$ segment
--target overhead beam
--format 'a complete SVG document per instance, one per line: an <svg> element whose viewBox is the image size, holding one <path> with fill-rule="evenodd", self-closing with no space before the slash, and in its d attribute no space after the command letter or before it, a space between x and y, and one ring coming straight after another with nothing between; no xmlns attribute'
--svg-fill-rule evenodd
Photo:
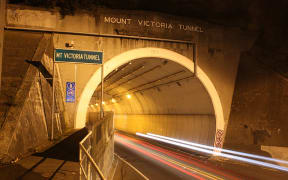
<svg viewBox="0 0 288 180"><path fill-rule="evenodd" d="M195 42L182 40L172 39L159 38L155 38L140 36L121 35L107 34L101 33L89 33L85 32L67 31L60 30L42 29L33 28L19 27L9 26L5 26L5 30L25 31L36 32L50 33L61 34L76 35L89 36L98 37L115 38L128 39L143 40L156 41L172 43L192 44L195 44Z"/></svg>
<svg viewBox="0 0 288 180"><path fill-rule="evenodd" d="M136 90L142 87L152 84L157 83L170 78L177 76L180 74L184 73L185 71L186 70L182 70L168 75L165 75L165 76L149 82L142 84L139 85L128 90L128 92L131 91Z"/></svg>
<svg viewBox="0 0 288 180"><path fill-rule="evenodd" d="M143 68L144 66L145 65L141 65L137 67L122 75L105 87L107 88L120 81L121 80L130 76L134 73L132 72L138 71L138 70Z"/></svg>
<svg viewBox="0 0 288 180"><path fill-rule="evenodd" d="M108 75L106 76L104 81L107 82L116 74L121 71L125 69L129 64L130 63L127 63L123 65L116 69Z"/></svg>
<svg viewBox="0 0 288 180"><path fill-rule="evenodd" d="M176 72L172 74L170 74L160 78L147 83L142 84L127 90L127 91L119 93L120 94L113 94L112 96L114 97L118 97L122 95L127 94L129 92L133 92L133 93L146 90L146 89L150 89L156 87L164 85L167 85L167 83L160 84L152 86L153 87L146 88L139 90L138 89L145 86L160 82L164 80L168 79L172 77L179 76L177 75L181 74L185 72L185 70L181 70L181 71ZM191 76L184 78L168 82L168 84L181 81L189 78L193 77L195 76Z"/></svg>
<svg viewBox="0 0 288 180"><path fill-rule="evenodd" d="M142 76L147 73L154 71L155 69L162 68L160 67L162 66L158 65L154 67L150 69L149 68L146 72L145 70L144 72L134 76L134 77L123 82L119 84L115 87L111 89L107 90L107 92L109 92L115 88L116 88L123 85L124 84L125 84L137 78Z"/></svg>
<svg viewBox="0 0 288 180"><path fill-rule="evenodd" d="M135 93L145 91L155 88L168 85L170 84L179 82L190 79L195 78L195 76L193 75L191 76L185 77L180 79L174 80L164 83L155 85L155 86L150 87L143 89L137 90L132 93Z"/></svg>

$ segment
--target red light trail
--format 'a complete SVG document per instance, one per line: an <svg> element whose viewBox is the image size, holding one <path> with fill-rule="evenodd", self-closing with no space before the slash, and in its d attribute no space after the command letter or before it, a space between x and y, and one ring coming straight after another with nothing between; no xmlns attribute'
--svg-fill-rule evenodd
<svg viewBox="0 0 288 180"><path fill-rule="evenodd" d="M176 152L159 147L156 146L144 141L137 139L132 138L123 134L115 133L115 141L116 141L153 159L179 171L196 179L229 179L238 180L244 177L239 178L240 176L234 173L228 172L230 173L224 172L223 173L223 169L217 167L210 164L204 163L200 160L192 157L186 154Z"/></svg>

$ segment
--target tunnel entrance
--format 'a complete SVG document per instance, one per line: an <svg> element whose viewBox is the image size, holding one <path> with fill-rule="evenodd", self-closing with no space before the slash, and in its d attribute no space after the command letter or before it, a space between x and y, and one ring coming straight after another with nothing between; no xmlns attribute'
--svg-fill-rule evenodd
<svg viewBox="0 0 288 180"><path fill-rule="evenodd" d="M158 58L140 58L128 62L115 69L104 78L104 99L102 104L105 111L113 111L115 114L114 120L116 129L135 134L136 132L157 134L204 144L213 145L216 126L214 111L210 97L205 88L197 77L191 71L179 64L169 60ZM101 101L101 86L98 86L91 99L89 107L89 112L99 112Z"/></svg>
<svg viewBox="0 0 288 180"><path fill-rule="evenodd" d="M225 123L224 122L222 106L217 92L209 77L202 71L200 67L197 68L197 78L193 75L194 67L193 61L175 52L166 49L158 48L140 48L128 51L112 58L104 64L104 76L106 80L106 98L107 103L106 110L114 110L116 113L116 123L121 120L125 119L126 123L132 123L131 119L142 119L143 123L147 123L144 119L148 117L156 123L164 123L167 125L158 128L158 132L163 132L170 133L172 137L175 137L175 132L171 132L167 131L168 126L172 126L176 129L181 126L186 128L188 120L190 124L193 120L198 119L199 123L192 129L183 130L183 135L194 133L198 136L184 138L194 138L193 141L205 144L215 144L215 130L224 130ZM79 128L84 126L89 105L97 106L97 91L94 93L101 80L101 71L99 68L90 79L86 85L81 95L77 110L75 127ZM148 61L154 63L149 63L149 67L151 71L150 76L138 78L133 82L125 82L123 76L137 76L136 72L143 73L149 69L144 69L145 65ZM165 70L157 70L156 66L170 67ZM135 122L134 127L140 127L138 123ZM119 86L116 89L113 80ZM178 124L176 123L187 121L186 123ZM121 68L124 73L119 73ZM155 127L148 123L147 126ZM128 93L138 94L135 96ZM144 66L142 71L140 71L142 66ZM153 72L151 68L156 68ZM181 96L176 96L173 92ZM108 98L110 98L110 102L108 104ZM202 127L207 127L204 131ZM120 81L121 77L124 82ZM125 95L127 100L124 101ZM116 101L120 102L116 105ZM141 90L142 85L144 89ZM131 97L129 102L129 96Z"/></svg>

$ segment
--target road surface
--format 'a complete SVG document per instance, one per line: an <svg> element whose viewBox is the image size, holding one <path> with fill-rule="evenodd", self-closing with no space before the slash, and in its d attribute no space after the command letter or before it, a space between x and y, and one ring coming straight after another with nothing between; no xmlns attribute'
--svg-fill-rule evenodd
<svg viewBox="0 0 288 180"><path fill-rule="evenodd" d="M234 180L239 179L244 180L250 179L269 180L273 179L282 180L288 180L288 173L283 171L262 167L228 159L223 160L221 159L205 158L166 147L162 144L156 143L147 139L144 139L137 136L130 135L120 132L115 132L115 152L135 167L151 180L175 180L180 179L187 180L198 179L202 180L211 179L215 180L222 179L230 179Z"/></svg>
<svg viewBox="0 0 288 180"><path fill-rule="evenodd" d="M139 170L147 177L150 179L161 180L159 179L172 180L182 179L184 180L201 179L199 180L210 179L214 180L227 179L249 179L249 178L239 174L227 171L226 171L200 159L198 159L190 155L161 147L156 146L146 141L136 138L131 137L124 134L116 133L115 136L115 152L130 163Z"/></svg>

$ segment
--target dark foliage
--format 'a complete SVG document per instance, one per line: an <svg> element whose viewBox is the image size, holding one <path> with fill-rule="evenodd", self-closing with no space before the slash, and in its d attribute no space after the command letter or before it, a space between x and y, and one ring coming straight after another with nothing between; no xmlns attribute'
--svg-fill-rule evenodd
<svg viewBox="0 0 288 180"><path fill-rule="evenodd" d="M60 11L63 16L68 15L73 15L77 9L91 10L97 6L101 6L105 4L105 0L9 0L9 3L12 4L20 4L38 7L43 7L48 9L58 7L60 8Z"/></svg>

